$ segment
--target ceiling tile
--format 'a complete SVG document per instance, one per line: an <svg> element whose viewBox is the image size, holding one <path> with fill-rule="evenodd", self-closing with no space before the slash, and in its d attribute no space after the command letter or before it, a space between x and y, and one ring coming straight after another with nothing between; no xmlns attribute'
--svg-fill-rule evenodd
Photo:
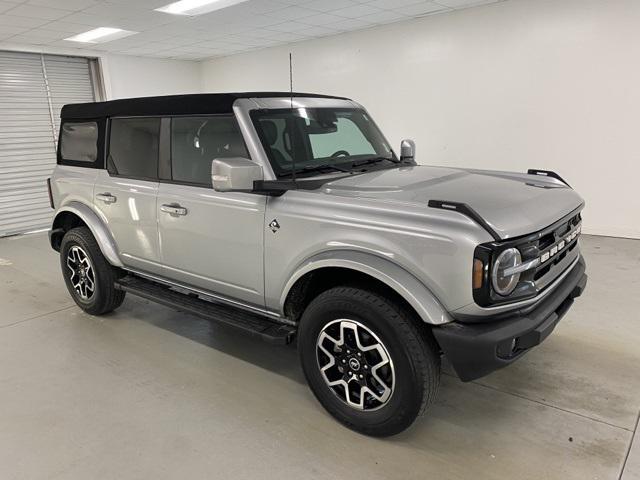
<svg viewBox="0 0 640 480"><path fill-rule="evenodd" d="M343 33L340 31L335 29L319 26L306 26L308 27L304 30L299 31L299 34L311 37L320 37L334 34Z"/></svg>
<svg viewBox="0 0 640 480"><path fill-rule="evenodd" d="M92 26L85 25L73 23L58 20L52 22L46 23L46 29L71 34L84 32L93 28Z"/></svg>
<svg viewBox="0 0 640 480"><path fill-rule="evenodd" d="M438 12L450 11L450 8L439 4L432 1L424 1L419 3L418 3L395 9L398 12L410 16L417 16L426 14L430 14Z"/></svg>
<svg viewBox="0 0 640 480"><path fill-rule="evenodd" d="M11 3L4 1L0 1L0 14L15 7L16 5L15 3Z"/></svg>
<svg viewBox="0 0 640 480"><path fill-rule="evenodd" d="M325 26L331 27L331 24L344 20L344 17L323 13L315 15L308 17L306 17L300 21L308 25Z"/></svg>
<svg viewBox="0 0 640 480"><path fill-rule="evenodd" d="M76 51L98 50L143 56L194 59L226 56L261 48L346 32L435 13L439 13L502 0L253 0L194 17L169 15L152 10L172 0L0 0L0 39L37 46L64 47ZM111 26L139 32L135 35L115 41L84 46L59 39L101 26Z"/></svg>
<svg viewBox="0 0 640 480"><path fill-rule="evenodd" d="M305 8L295 6L291 6L284 9L274 11L266 14L268 16L285 20L294 20L311 16L317 14L317 12L313 10Z"/></svg>
<svg viewBox="0 0 640 480"><path fill-rule="evenodd" d="M307 0L308 3L304 3L302 7L323 12L328 12L344 8L355 6L360 4L360 2L353 0L313 0L311 1Z"/></svg>
<svg viewBox="0 0 640 480"><path fill-rule="evenodd" d="M274 25L268 27L268 30L271 30L281 32L294 32L299 30L308 29L309 25L297 22L291 21L292 22L287 22Z"/></svg>
<svg viewBox="0 0 640 480"><path fill-rule="evenodd" d="M22 33L28 31L28 27L8 26L4 25L0 25L0 36L5 37L14 35Z"/></svg>
<svg viewBox="0 0 640 480"><path fill-rule="evenodd" d="M363 4L353 6L349 7L332 11L332 14L343 17L352 18L358 18L362 16L377 13L381 11L380 9L369 5Z"/></svg>
<svg viewBox="0 0 640 480"><path fill-rule="evenodd" d="M360 20L376 24L385 24L408 19L411 18L398 12L389 10L385 10L373 14L362 16Z"/></svg>
<svg viewBox="0 0 640 480"><path fill-rule="evenodd" d="M458 9L459 8L464 8L486 4L491 3L495 3L498 1L505 1L503 0L434 0L439 4L444 6Z"/></svg>
<svg viewBox="0 0 640 480"><path fill-rule="evenodd" d="M0 14L0 25L12 26L21 27L37 27L47 23L48 21L43 19L31 18L27 17L15 16L4 14Z"/></svg>
<svg viewBox="0 0 640 480"><path fill-rule="evenodd" d="M26 3L30 5L36 5L55 8L72 11L80 10L94 5L99 2L96 0L28 0Z"/></svg>
<svg viewBox="0 0 640 480"><path fill-rule="evenodd" d="M374 25L373 23L364 21L359 19L343 19L343 20L335 23L331 25L331 29L332 28L342 31L350 31L357 30L370 27Z"/></svg>
<svg viewBox="0 0 640 480"><path fill-rule="evenodd" d="M12 15L37 19L50 20L54 20L69 15L69 10L64 10L36 5L21 4L12 9L7 12L8 15Z"/></svg>
<svg viewBox="0 0 640 480"><path fill-rule="evenodd" d="M367 3L370 5L382 9L394 9L408 5L419 3L422 1L420 0L374 0Z"/></svg>

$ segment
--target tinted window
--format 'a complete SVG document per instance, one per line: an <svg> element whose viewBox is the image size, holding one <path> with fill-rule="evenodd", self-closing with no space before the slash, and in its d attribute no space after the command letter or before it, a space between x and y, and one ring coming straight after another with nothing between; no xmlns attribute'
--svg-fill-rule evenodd
<svg viewBox="0 0 640 480"><path fill-rule="evenodd" d="M107 159L108 171L113 174L137 178L150 179L157 179L159 143L160 119L156 118L128 118L126 119L112 119L110 130L109 153Z"/></svg>
<svg viewBox="0 0 640 480"><path fill-rule="evenodd" d="M171 149L172 153L172 178L176 181L211 186L211 161L217 158L234 157L249 157L240 131L234 116L216 116L214 117L181 117L172 119Z"/></svg>
<svg viewBox="0 0 640 480"><path fill-rule="evenodd" d="M63 160L78 162L96 162L98 153L98 126L96 122L87 122L83 123L69 122L62 123L60 138L60 153Z"/></svg>

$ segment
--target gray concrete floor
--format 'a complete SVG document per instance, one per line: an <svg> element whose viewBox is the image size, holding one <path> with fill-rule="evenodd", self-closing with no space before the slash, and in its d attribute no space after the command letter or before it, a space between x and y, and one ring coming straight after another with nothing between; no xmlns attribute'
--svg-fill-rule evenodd
<svg viewBox="0 0 640 480"><path fill-rule="evenodd" d="M396 437L382 440L363 437L342 427L324 412L305 385L293 348L273 347L200 320L130 296L116 313L100 318L85 315L72 303L62 281L56 254L48 248L45 234L0 239L0 479L130 479L217 478L428 479L640 479L640 439L636 435L640 405L640 241L587 236L582 241L591 280L586 292L545 343L510 367L473 383L463 384L446 369L437 403L412 429Z"/></svg>

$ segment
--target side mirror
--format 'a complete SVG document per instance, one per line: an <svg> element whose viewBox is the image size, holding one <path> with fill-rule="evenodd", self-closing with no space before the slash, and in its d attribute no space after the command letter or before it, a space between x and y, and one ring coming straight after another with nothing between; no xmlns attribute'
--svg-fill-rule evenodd
<svg viewBox="0 0 640 480"><path fill-rule="evenodd" d="M254 182L263 180L263 174L262 167L247 158L237 157L230 157L228 158L214 159L211 166L212 182L214 190L222 192L236 191L249 192L254 189Z"/></svg>
<svg viewBox="0 0 640 480"><path fill-rule="evenodd" d="M405 139L401 141L400 154L400 160L407 161L413 161L415 156L415 151L416 149L414 140L409 139Z"/></svg>

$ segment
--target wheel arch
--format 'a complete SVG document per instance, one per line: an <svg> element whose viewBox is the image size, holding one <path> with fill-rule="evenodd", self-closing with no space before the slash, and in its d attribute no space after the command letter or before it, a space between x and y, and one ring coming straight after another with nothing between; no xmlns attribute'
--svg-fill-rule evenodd
<svg viewBox="0 0 640 480"><path fill-rule="evenodd" d="M334 286L363 281L374 288L385 290L395 296L418 315L425 323L435 325L447 323L452 321L447 312L437 299L422 282L397 264L372 254L352 251L332 251L316 255L299 266L286 284L280 299L280 309L286 316L297 319L311 299L323 291ZM339 275L340 281L335 283L335 275Z"/></svg>
<svg viewBox="0 0 640 480"><path fill-rule="evenodd" d="M111 265L118 267L122 267L123 265L119 257L116 243L105 224L91 208L84 204L79 202L70 202L62 207L56 212L49 235L50 245L54 250L59 251L62 238L67 231L78 226L86 226L92 233L102 253Z"/></svg>

